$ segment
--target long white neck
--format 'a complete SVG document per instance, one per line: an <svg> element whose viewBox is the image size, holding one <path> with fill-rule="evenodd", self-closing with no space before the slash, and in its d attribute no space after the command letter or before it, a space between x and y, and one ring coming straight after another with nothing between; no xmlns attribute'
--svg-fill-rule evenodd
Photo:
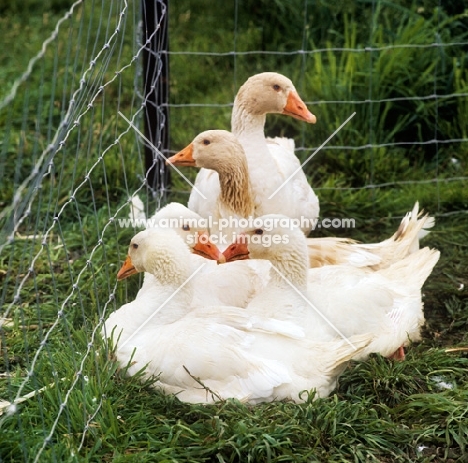
<svg viewBox="0 0 468 463"><path fill-rule="evenodd" d="M252 142L266 145L264 133L264 128L266 119L266 115L257 115L251 114L243 104L237 100L234 103L231 120L231 131L243 145L246 139Z"/></svg>
<svg viewBox="0 0 468 463"><path fill-rule="evenodd" d="M307 282L302 275L308 271L300 266L289 263L285 263L282 258L277 260L270 260L272 267L270 270L270 279L264 290L257 294L247 307L249 313L281 319L293 321L302 326L306 321L310 315L310 307L307 303Z"/></svg>
<svg viewBox="0 0 468 463"><path fill-rule="evenodd" d="M304 258L305 254L302 256L295 253L290 253L286 251L277 257L279 258L271 259L272 268L270 271L270 284L279 287L292 289L292 287L300 292L305 294L307 290L307 262Z"/></svg>
<svg viewBox="0 0 468 463"><path fill-rule="evenodd" d="M146 272L144 283L135 300L125 305L119 310L124 310L127 323L123 328L130 332L146 328L172 323L180 319L190 312L193 295L193 286L190 280L187 284L177 285L163 285L152 275ZM133 325L131 330L129 324Z"/></svg>
<svg viewBox="0 0 468 463"><path fill-rule="evenodd" d="M107 337L113 336L116 342L118 338L118 351L130 350L149 334L159 327L176 322L181 319L190 312L194 292L192 282L188 280L187 284L163 284L150 273L146 273L144 283L135 300L131 301L109 316L103 329L103 335Z"/></svg>
<svg viewBox="0 0 468 463"><path fill-rule="evenodd" d="M236 99L232 112L231 125L231 130L241 144L246 154L249 170L250 178L253 189L254 200L257 205L257 214L261 215L275 210L274 207L277 197L270 200L266 200L265 195L269 196L269 194L274 192L282 182L278 178L278 166L269 149L265 137L264 130L266 114L258 115L253 114L247 109L246 105L242 100Z"/></svg>
<svg viewBox="0 0 468 463"><path fill-rule="evenodd" d="M164 324L171 323L185 316L191 309L191 302L193 298L194 290L194 286L193 279L200 265L197 259L192 259L192 255L188 251L183 254L185 260L178 259L172 259L169 253L165 259L161 259L152 263L148 269L152 273L145 273L145 278L144 283L136 299L138 303L138 315L135 310L134 316L145 320L149 318L148 323L159 325ZM185 247L185 242L181 244Z"/></svg>

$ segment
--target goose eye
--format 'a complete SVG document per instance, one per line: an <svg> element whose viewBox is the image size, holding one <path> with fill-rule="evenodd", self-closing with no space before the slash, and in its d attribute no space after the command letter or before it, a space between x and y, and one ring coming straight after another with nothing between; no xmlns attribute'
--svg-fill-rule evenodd
<svg viewBox="0 0 468 463"><path fill-rule="evenodd" d="M273 87L274 90L278 92L282 89L281 88L280 85L276 84L274 84Z"/></svg>
<svg viewBox="0 0 468 463"><path fill-rule="evenodd" d="M190 226L185 224L182 226L182 230L186 231L190 231Z"/></svg>
<svg viewBox="0 0 468 463"><path fill-rule="evenodd" d="M132 248L134 249L138 249L138 244L134 243L132 243Z"/></svg>
<svg viewBox="0 0 468 463"><path fill-rule="evenodd" d="M204 139L203 142L204 145L209 145L211 143L210 140L206 139Z"/></svg>
<svg viewBox="0 0 468 463"><path fill-rule="evenodd" d="M254 233L257 235L262 235L264 231L261 229L257 229L253 231L255 232Z"/></svg>

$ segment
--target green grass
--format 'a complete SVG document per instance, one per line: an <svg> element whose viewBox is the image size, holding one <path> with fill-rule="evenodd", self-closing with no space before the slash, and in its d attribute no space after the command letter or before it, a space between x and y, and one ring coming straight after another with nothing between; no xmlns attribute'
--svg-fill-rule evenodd
<svg viewBox="0 0 468 463"><path fill-rule="evenodd" d="M468 176L468 144L394 145L399 142L432 139L437 128L437 139L467 138L467 97L358 104L351 102L431 95L467 93L466 46L420 49L397 48L385 53L331 52L282 56L263 54L209 56L171 55L171 104L216 104L220 107L170 107L171 150L175 151L188 144L197 133L208 128L229 128L231 104L238 87L252 73L275 69L291 77L319 120L314 127L278 116L267 119L267 133L294 136L299 155L303 160L354 110L358 114L305 168L320 198L322 217L355 217L355 230L318 230L317 235L336 234L370 242L389 237L416 199L438 222L423 244L440 249L441 259L424 287L426 324L422 342L409 348L407 361L393 364L377 356L348 368L331 397L298 405L280 402L252 407L231 400L211 406L191 406L153 391L147 382L125 376L99 337L99 325L110 312L134 297L142 280L136 278L117 284L115 276L134 230L119 228L114 219L128 215L126 201L142 184L144 153L139 139L117 112L134 115L141 104L135 92L135 64L114 75L128 63L138 44L133 31L135 5L130 4L121 33L87 76L87 84L77 95L65 144L43 168L41 187L31 199L31 212L19 227L20 234L0 252L0 305L9 322L0 331L0 399L8 400L41 390L18 405L17 413L0 415L0 461L33 461L50 432L50 444L45 446L40 461L141 462L362 462L466 462L468 433L467 405L467 351L445 352L447 348L467 346L468 312L468 202L464 177ZM372 16L372 1L332 6L320 1L304 10L304 2L240 2L236 25L234 5L184 1L171 3L171 50L228 53L234 49L234 31L237 26L236 51L315 49L328 47L357 47L431 43L437 30L442 43L466 41L467 33L461 7L454 0L435 12L436 2L377 2ZM112 32L118 20L118 8L107 5L100 23L101 4L89 2L65 26L18 92L14 101L0 112L0 209L8 208L16 192L59 129L78 79ZM0 1L3 49L0 53L1 99L6 95L71 2L55 0L45 4L31 0L22 10ZM143 187L140 192L150 211L166 200L188 201L188 188L174 172L168 198L153 197ZM9 233L9 220L0 219L3 241ZM369 144L386 146L346 150L339 146L361 147ZM27 201L18 205L18 213L27 210ZM92 95L97 95L92 107L86 108ZM194 180L196 171L184 170ZM453 386L444 390L442 380ZM304 20L309 27L303 36Z"/></svg>

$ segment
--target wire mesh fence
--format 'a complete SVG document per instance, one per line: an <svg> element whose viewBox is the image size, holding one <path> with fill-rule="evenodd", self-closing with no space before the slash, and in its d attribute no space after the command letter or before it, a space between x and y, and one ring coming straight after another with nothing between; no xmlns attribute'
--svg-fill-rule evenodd
<svg viewBox="0 0 468 463"><path fill-rule="evenodd" d="M85 2L78 0L62 13L45 17L30 26L36 41L25 51L12 39L11 53L25 53L20 69L6 76L0 99L2 130L0 157L1 292L0 425L4 430L6 454L25 461L60 461L79 454L100 436L96 418L113 412L105 393L113 386L115 368L99 332L108 314L134 295L139 281L117 286L115 275L135 229L119 228L118 219L128 217L131 197L141 195L150 214L171 198L186 204L190 188L175 172L169 184L161 157L157 157L159 184L146 182L148 163L143 132L146 103L143 88L142 56L155 35L142 35L142 6L135 1ZM468 178L468 108L467 37L456 14L442 15L441 9L411 14L395 26L380 1L373 1L364 43L357 23L350 20L353 11L337 13L333 28L319 35L311 33L327 12L309 1L293 2L299 13L291 19L292 10L275 3L277 17L266 18L267 1L256 6L236 1L223 6L207 1L196 6L177 1L169 10L169 50L159 41L151 52L170 61L170 103L155 108L165 114L153 139L155 153L162 151L163 124L171 127L171 153L188 144L198 132L211 128L229 128L232 102L239 86L252 74L272 69L289 76L319 121L314 127L273 116L268 121L267 134L293 136L298 157L304 161L355 111L357 116L303 167L322 202L322 214L355 213L376 221L388 215L399 218L417 200L438 218L467 213L466 182ZM154 34L157 34L168 12L161 1ZM163 68L150 76L152 86L164 78ZM295 34L285 35L288 27L295 27Z"/></svg>

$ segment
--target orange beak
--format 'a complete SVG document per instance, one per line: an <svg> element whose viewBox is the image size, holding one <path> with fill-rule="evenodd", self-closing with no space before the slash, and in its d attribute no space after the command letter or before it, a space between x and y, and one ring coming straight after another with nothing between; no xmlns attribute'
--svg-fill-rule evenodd
<svg viewBox="0 0 468 463"><path fill-rule="evenodd" d="M135 268L131 260L130 256L127 256L127 257L124 263L119 271L117 275L117 280L122 280L134 274L138 273L138 272Z"/></svg>
<svg viewBox="0 0 468 463"><path fill-rule="evenodd" d="M310 123L315 124L316 122L316 116L309 111L307 107L298 94L294 91L290 91L289 96L288 94L287 102L283 110L282 114L288 115L300 120Z"/></svg>
<svg viewBox="0 0 468 463"><path fill-rule="evenodd" d="M217 246L210 242L208 233L204 232L196 237L197 241L195 245L192 249L193 253L201 256L207 259L218 261L218 260L222 255L220 251Z"/></svg>
<svg viewBox="0 0 468 463"><path fill-rule="evenodd" d="M232 243L222 254L222 258L218 259L218 264L228 262L232 262L238 260L244 260L249 259L249 250L244 238L240 237L237 242Z"/></svg>
<svg viewBox="0 0 468 463"><path fill-rule="evenodd" d="M193 157L193 144L191 143L186 147L182 150L177 153L166 160L166 165L172 164L179 166L195 166L195 161Z"/></svg>

